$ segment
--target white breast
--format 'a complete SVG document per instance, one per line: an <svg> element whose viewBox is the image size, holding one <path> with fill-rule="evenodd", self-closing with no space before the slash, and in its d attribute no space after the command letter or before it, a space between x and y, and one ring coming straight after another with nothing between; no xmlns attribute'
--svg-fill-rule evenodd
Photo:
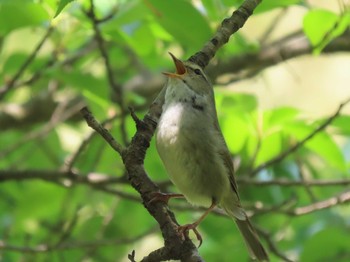
<svg viewBox="0 0 350 262"><path fill-rule="evenodd" d="M227 172L217 152L217 148L220 143L209 114L208 107L201 110L193 108L191 102L188 97L178 97L178 99L164 104L163 113L159 122L156 135L157 143L157 148L169 176L178 189L184 194L188 201L194 204L204 206L210 206L213 198L220 200L222 193L227 191L229 187L229 183L227 177ZM206 97L198 97L195 99L202 102L206 105L205 101ZM187 98L186 102L183 101Z"/></svg>
<svg viewBox="0 0 350 262"><path fill-rule="evenodd" d="M184 105L180 103L176 103L166 108L163 113L158 125L157 136L157 140L159 143L170 144L168 145L174 144L177 140L179 132L180 124L185 109Z"/></svg>

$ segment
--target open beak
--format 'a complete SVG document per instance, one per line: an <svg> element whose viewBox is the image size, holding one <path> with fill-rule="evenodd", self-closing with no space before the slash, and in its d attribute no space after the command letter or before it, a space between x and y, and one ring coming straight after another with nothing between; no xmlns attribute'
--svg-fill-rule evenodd
<svg viewBox="0 0 350 262"><path fill-rule="evenodd" d="M169 52L169 53L172 58L176 68L176 73L173 73L163 72L163 74L169 77L175 78L179 78L180 77L186 73L186 69L182 61L176 58L173 54Z"/></svg>

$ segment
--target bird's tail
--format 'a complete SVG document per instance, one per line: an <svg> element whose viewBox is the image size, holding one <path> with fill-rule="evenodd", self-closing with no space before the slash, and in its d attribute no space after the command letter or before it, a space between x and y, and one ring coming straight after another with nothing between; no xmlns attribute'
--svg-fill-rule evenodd
<svg viewBox="0 0 350 262"><path fill-rule="evenodd" d="M236 218L235 221L240 231L249 250L250 254L253 259L257 259L259 261L269 261L268 255L267 254L259 239L259 238L254 228L247 217L246 218L245 220L240 220Z"/></svg>
<svg viewBox="0 0 350 262"><path fill-rule="evenodd" d="M241 233L248 248L251 258L260 261L269 261L268 256L263 246L260 241L257 233L253 226L249 220L243 208L235 205L233 209L232 203L227 205L223 205L223 207L226 211L228 215L234 219L237 225L239 230Z"/></svg>

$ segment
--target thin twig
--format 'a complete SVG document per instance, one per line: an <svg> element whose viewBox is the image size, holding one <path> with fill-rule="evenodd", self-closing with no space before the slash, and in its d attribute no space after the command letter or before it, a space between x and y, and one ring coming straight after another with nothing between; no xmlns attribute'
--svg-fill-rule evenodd
<svg viewBox="0 0 350 262"><path fill-rule="evenodd" d="M72 243L66 242L60 244L52 246L45 244L38 245L33 247L23 246L17 246L8 244L0 240L0 250L3 250L24 253L45 253L53 251L66 250L79 249L92 248L90 247L96 248L106 246L124 245L128 244L133 243L138 240L143 238L151 233L155 232L156 228L154 227L137 236L133 237L125 238L109 239L105 239L96 241L76 242L77 243L71 242Z"/></svg>
<svg viewBox="0 0 350 262"><path fill-rule="evenodd" d="M331 116L322 124L303 139L283 152L279 155L264 163L255 168L251 173L252 176L256 174L262 170L271 166L285 159L285 158L293 153L301 147L308 141L314 137L314 136L322 131L331 124L336 117L338 117L343 107L350 102L350 99L349 99L342 103L341 103L336 112Z"/></svg>
<svg viewBox="0 0 350 262"><path fill-rule="evenodd" d="M52 114L52 116L56 115L58 117L51 117L50 121L41 128L37 130L35 130L18 139L14 144L10 145L5 149L1 151L0 152L0 158L5 157L9 154L13 153L17 149L25 145L29 141L36 139L45 137L48 133L60 123L64 122L67 119L71 117L77 113L85 104L85 102L81 101L77 103L72 105L67 105L67 106L62 114L58 115L54 112L59 109L61 111L62 109L60 104L58 104L55 110Z"/></svg>
<svg viewBox="0 0 350 262"><path fill-rule="evenodd" d="M5 96L7 92L13 88L16 82L22 75L27 68L35 58L40 50L44 44L46 42L53 31L54 27L50 25L47 30L43 37L33 51L19 68L15 75L2 87L0 87L0 100L2 100Z"/></svg>
<svg viewBox="0 0 350 262"><path fill-rule="evenodd" d="M343 192L339 195L328 198L324 200L300 207L294 208L288 207L293 203L279 204L275 206L259 208L254 210L252 208L253 216L258 215L269 213L269 214L273 213L282 214L290 216L300 216L305 215L321 210L330 208L339 205L346 204L350 202L350 191Z"/></svg>
<svg viewBox="0 0 350 262"><path fill-rule="evenodd" d="M281 252L277 247L275 243L272 239L272 237L269 233L262 229L256 226L255 225L255 229L258 231L259 235L263 237L267 243L270 251L278 257L282 259L284 261L288 262L292 262L294 261L290 259Z"/></svg>
<svg viewBox="0 0 350 262"><path fill-rule="evenodd" d="M74 165L83 151L97 133L95 132L91 132L85 137L77 149L77 150L67 157L63 167L62 167L64 171L71 171ZM101 123L102 126L106 126L105 125L110 123L120 116L118 115L120 114L114 114L113 116L106 120Z"/></svg>
<svg viewBox="0 0 350 262"><path fill-rule="evenodd" d="M300 181L302 181L305 186L305 188L304 186L306 192L309 196L312 202L318 201L317 200L317 199L311 188L311 186L304 182L307 181L306 174L305 174L303 169L303 165L302 161L298 158L297 157L296 162L298 169L298 174Z"/></svg>
<svg viewBox="0 0 350 262"><path fill-rule="evenodd" d="M350 179L327 180L314 180L294 181L286 179L277 179L265 181L261 181L253 179L239 178L237 178L237 182L239 185L250 186L273 186L294 187L300 187L298 186L305 187L305 186L312 187L319 187L340 186L346 186L350 185Z"/></svg>
<svg viewBox="0 0 350 262"><path fill-rule="evenodd" d="M130 261L131 262L136 262L135 258L136 252L135 254L135 250L132 250L131 254L128 254L128 258Z"/></svg>
<svg viewBox="0 0 350 262"><path fill-rule="evenodd" d="M220 76L226 74L234 74L230 81L225 81L226 84L254 77L263 70L271 66L287 61L287 60L309 54L312 50L312 46L305 35L302 31L296 31L284 37L280 38L266 46L261 48L258 53L245 53L220 60L220 58L217 63L208 66L207 71L213 82ZM332 40L322 51L322 53L349 52L350 48L349 42L350 36L350 32L345 32L344 34Z"/></svg>
<svg viewBox="0 0 350 262"><path fill-rule="evenodd" d="M268 39L274 31L279 24L282 19L285 18L286 14L286 13L288 10L288 8L286 7L282 9L272 21L268 27L265 31L260 38L260 45L263 47L267 41Z"/></svg>
<svg viewBox="0 0 350 262"><path fill-rule="evenodd" d="M111 87L114 92L118 95L117 99L119 104L123 106L122 92L122 88L117 83L115 79L108 52L105 46L105 41L103 37L99 27L98 26L98 20L95 13L95 9L93 0L90 0L90 8L86 13L88 17L92 22L93 29L95 34L95 38L97 42L100 52L104 62L107 73L108 80Z"/></svg>
<svg viewBox="0 0 350 262"><path fill-rule="evenodd" d="M299 207L291 211L286 210L288 211L286 212L291 215L298 216L304 215L320 210L325 209L350 202L350 191L341 194L337 196L332 197L325 200L314 203L303 207Z"/></svg>
<svg viewBox="0 0 350 262"><path fill-rule="evenodd" d="M120 107L121 113L121 123L120 125L122 137L124 144L128 144L129 140L127 136L125 118L125 108L123 96L123 91L122 86L118 84L115 78L115 74L112 67L109 55L107 50L105 41L100 30L99 25L100 20L97 19L95 12L94 0L90 0L90 9L86 13L87 17L91 20L97 44L104 62L105 67L109 84L112 90L115 94L116 100Z"/></svg>
<svg viewBox="0 0 350 262"><path fill-rule="evenodd" d="M57 247L63 244L70 236L73 232L74 227L77 225L79 215L78 210L78 208L76 208L76 212L74 212L73 217L68 223L68 226L66 227L62 230L60 230L60 236L59 238L52 247ZM64 221L66 219L62 217L60 221ZM53 232L52 236L53 235L56 235L57 233Z"/></svg>
<svg viewBox="0 0 350 262"><path fill-rule="evenodd" d="M85 107L80 110L82 114L88 125L101 135L105 140L113 149L121 155L123 154L124 149L113 137L106 128L105 128L95 119L90 110L86 107Z"/></svg>
<svg viewBox="0 0 350 262"><path fill-rule="evenodd" d="M22 171L18 170L15 171L11 170L0 170L0 182L12 181L33 180L37 179L56 184L65 188L69 188L76 184L83 184L87 185L96 190L116 196L129 200L133 201L140 202L140 198L134 195L117 189L111 188L108 186L115 184L126 184L125 177L112 177L101 174L94 173L90 173L85 175L70 171L44 170L26 170Z"/></svg>

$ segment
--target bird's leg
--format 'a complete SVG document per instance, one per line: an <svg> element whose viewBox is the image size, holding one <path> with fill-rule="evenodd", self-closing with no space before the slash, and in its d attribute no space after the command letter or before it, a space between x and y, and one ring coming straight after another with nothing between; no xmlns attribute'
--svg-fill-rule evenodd
<svg viewBox="0 0 350 262"><path fill-rule="evenodd" d="M188 237L189 230L193 230L194 234L195 232L196 237L199 242L199 246L197 247L200 247L202 243L202 238L200 234L196 228L204 219L216 206L216 204L214 200L211 205L200 218L193 223L192 224L188 224L181 226L178 227L178 229L179 233L183 235L185 238L189 238Z"/></svg>
<svg viewBox="0 0 350 262"><path fill-rule="evenodd" d="M172 198L184 198L184 196L183 194L169 193L154 192L153 194L152 192L152 199L147 203L149 204L155 202L159 202L157 201L163 202L167 204L168 204L168 201Z"/></svg>

